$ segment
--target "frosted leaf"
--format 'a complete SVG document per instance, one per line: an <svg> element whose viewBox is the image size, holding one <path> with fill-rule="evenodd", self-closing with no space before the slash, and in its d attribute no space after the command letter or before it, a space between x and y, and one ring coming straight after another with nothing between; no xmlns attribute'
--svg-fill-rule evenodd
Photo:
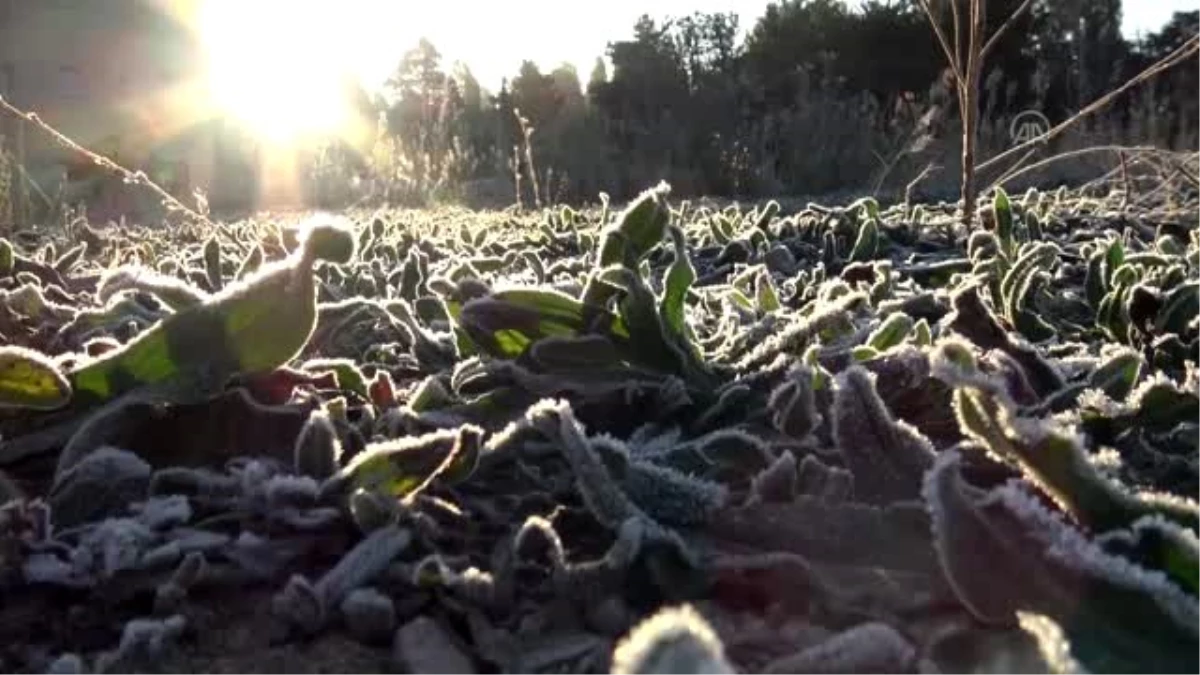
<svg viewBox="0 0 1200 675"><path fill-rule="evenodd" d="M610 673L619 674L658 673L699 673L718 674L736 672L725 657L723 644L707 621L692 606L684 606L663 609L636 626L614 649Z"/></svg>
<svg viewBox="0 0 1200 675"><path fill-rule="evenodd" d="M151 475L151 466L132 452L109 446L102 446L84 457L71 467L57 475L48 497L48 502L53 510L56 523L61 527L68 527L109 517L123 515L131 504L145 498Z"/></svg>
<svg viewBox="0 0 1200 675"><path fill-rule="evenodd" d="M46 668L47 675L78 675L86 672L86 667L81 657L73 653L64 653L51 662Z"/></svg>
<svg viewBox="0 0 1200 675"><path fill-rule="evenodd" d="M800 463L797 472L797 490L799 494L808 495L830 504L848 501L853 497L854 485L852 473L844 469L826 465L814 455L807 455Z"/></svg>
<svg viewBox="0 0 1200 675"><path fill-rule="evenodd" d="M267 509L271 511L290 508L306 508L314 505L318 497L319 487L315 479L307 475L287 475L281 474L272 476L263 483L262 489Z"/></svg>
<svg viewBox="0 0 1200 675"><path fill-rule="evenodd" d="M729 541L767 549L795 553L814 560L829 561L844 565L862 565L920 572L936 571L937 562L930 544L930 524L923 508L914 502L898 502L883 508L854 503L830 503L816 497L802 496L788 504L764 503L725 509L707 526L712 535Z"/></svg>
<svg viewBox="0 0 1200 675"><path fill-rule="evenodd" d="M866 304L868 300L866 293L851 293L835 300L821 304L809 318L796 320L754 348L735 365L738 371L746 372L768 363L780 353L800 353L814 341L819 340L825 345L853 331L853 310Z"/></svg>
<svg viewBox="0 0 1200 675"><path fill-rule="evenodd" d="M764 671L768 673L831 673L862 672L903 672L910 669L917 652L912 644L891 626L876 621L859 625L839 633L819 644L792 655L781 658L767 664Z"/></svg>
<svg viewBox="0 0 1200 675"><path fill-rule="evenodd" d="M410 545L412 538L410 530L394 525L390 525L375 530L360 541L331 569L323 575L316 585L316 589L326 607L337 606L350 591L366 583L387 568L393 559Z"/></svg>
<svg viewBox="0 0 1200 675"><path fill-rule="evenodd" d="M592 448L580 424L575 418L568 402L545 399L530 407L526 414L526 419L548 437L556 441L572 467L581 496L596 519L611 529L616 529L630 517L639 516L649 519L616 484L602 460Z"/></svg>
<svg viewBox="0 0 1200 675"><path fill-rule="evenodd" d="M548 558L552 565L556 568L562 567L566 561L565 549L561 539L550 521L540 516L529 516L513 538L513 556L519 559L524 559L540 554Z"/></svg>
<svg viewBox="0 0 1200 675"><path fill-rule="evenodd" d="M289 580L285 586L272 597L271 608L273 614L288 625L296 628L307 635L320 629L326 618L326 610L320 594L305 577L295 573Z"/></svg>
<svg viewBox="0 0 1200 675"><path fill-rule="evenodd" d="M88 570L82 570L52 553L48 552L41 552L28 554L23 562L22 569L24 581L30 584L36 584L45 583L74 588L85 588L93 585L94 580Z"/></svg>
<svg viewBox="0 0 1200 675"><path fill-rule="evenodd" d="M945 451L924 479L923 491L932 519L934 537L942 567L957 596L976 618L986 623L1001 624L1010 623L1020 601L1006 585L996 583L998 577L1016 583L1023 573L1012 567L1017 564L1008 553L1010 545L1000 539L986 520L977 505L985 499L986 493L965 483L959 475L960 458L956 452Z"/></svg>
<svg viewBox="0 0 1200 675"><path fill-rule="evenodd" d="M367 643L373 643L385 641L391 637L396 625L396 616L394 604L391 598L372 588L359 588L349 593L341 603L340 610L347 627L352 635L361 641Z"/></svg>
<svg viewBox="0 0 1200 675"><path fill-rule="evenodd" d="M793 500L798 492L798 469L795 457L790 451L783 451L777 459L767 468L752 479L750 494L747 499L747 503L768 502L788 502Z"/></svg>
<svg viewBox="0 0 1200 675"><path fill-rule="evenodd" d="M142 523L133 519L123 518L105 520L87 532L72 553L72 563L78 570L93 572L103 579L107 579L121 571L137 568L143 553L155 540L154 533Z"/></svg>
<svg viewBox="0 0 1200 675"><path fill-rule="evenodd" d="M802 439L818 427L822 420L816 409L814 392L812 384L813 376L812 370L805 366L798 366L787 374L787 379L772 391L767 404L772 416L772 422L776 429L796 439Z"/></svg>
<svg viewBox="0 0 1200 675"><path fill-rule="evenodd" d="M1145 594L1181 626L1187 626L1193 635L1200 635L1200 610L1194 598L1181 591L1163 572L1144 568L1125 559L1108 553L1094 541L1087 538L1078 530L1067 525L1061 515L1050 510L1013 482L996 489L994 494L1018 520L1024 523L1031 538L1044 546L1047 556L1055 562L1113 586Z"/></svg>
<svg viewBox="0 0 1200 675"><path fill-rule="evenodd" d="M453 637L438 623L426 616L419 616L398 629L395 634L392 647L392 657L395 665L408 672L419 673L456 673L468 675L478 672L471 660L459 645L458 641Z"/></svg>
<svg viewBox="0 0 1200 675"><path fill-rule="evenodd" d="M132 671L137 665L151 664L163 657L169 649L173 647L187 626L187 619L181 615L173 615L163 619L141 618L132 620L126 623L119 643L115 650L102 653L96 658L96 668L97 672Z"/></svg>
<svg viewBox="0 0 1200 675"><path fill-rule="evenodd" d="M1104 551L1014 481L988 492L970 486L959 476L957 453L946 452L926 477L924 491L933 519L936 544L946 577L959 599L979 621L1012 626L1021 610L1046 615L1061 625L1071 643L1073 654L1090 670L1115 670L1194 671L1197 667L1197 610L1195 599L1179 590L1161 571L1148 570Z"/></svg>
<svg viewBox="0 0 1200 675"><path fill-rule="evenodd" d="M341 443L328 412L320 408L312 410L295 441L293 462L296 473L320 480L327 478L337 471L339 460L342 454L342 447Z"/></svg>
<svg viewBox="0 0 1200 675"><path fill-rule="evenodd" d="M854 476L855 496L869 503L882 504L916 498L919 493L921 477L933 460L933 448L927 439L908 423L894 419L875 390L874 376L860 366L854 366L837 375L834 387L834 434L841 452Z"/></svg>
<svg viewBox="0 0 1200 675"><path fill-rule="evenodd" d="M1021 628L1035 638L1042 657L1053 673L1086 673L1087 671L1075 660L1070 651L1070 643L1061 627L1049 617L1030 612L1018 612L1018 620Z"/></svg>
<svg viewBox="0 0 1200 675"><path fill-rule="evenodd" d="M189 522L192 516L192 508L187 497L180 495L173 495L164 497L152 497L140 506L137 519L152 530L160 531L180 526Z"/></svg>
<svg viewBox="0 0 1200 675"><path fill-rule="evenodd" d="M621 489L652 518L667 525L695 526L705 522L727 502L728 490L718 483L687 475L670 468L643 461L632 461L619 482Z"/></svg>

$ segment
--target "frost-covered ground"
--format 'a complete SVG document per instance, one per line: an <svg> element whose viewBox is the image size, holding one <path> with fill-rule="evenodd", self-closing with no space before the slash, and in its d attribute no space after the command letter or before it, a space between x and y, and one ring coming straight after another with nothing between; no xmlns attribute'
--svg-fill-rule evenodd
<svg viewBox="0 0 1200 675"><path fill-rule="evenodd" d="M530 215L457 211L389 212L302 223L247 219L214 231L114 228L19 234L0 251L0 621L0 668L6 671L367 672L642 672L1041 671L1059 669L1197 672L1197 201L1150 209L1064 192L988 197L977 233L964 235L949 205L703 206L672 200L660 186L621 211L556 209Z"/></svg>

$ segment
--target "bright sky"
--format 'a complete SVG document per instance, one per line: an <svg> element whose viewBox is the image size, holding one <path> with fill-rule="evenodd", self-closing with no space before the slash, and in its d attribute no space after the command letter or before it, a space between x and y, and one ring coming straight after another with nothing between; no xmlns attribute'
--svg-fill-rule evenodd
<svg viewBox="0 0 1200 675"><path fill-rule="evenodd" d="M655 18L686 15L694 11L736 11L743 31L751 27L769 4L766 0L538 0L341 0L332 4L346 21L359 16L353 29L361 33L361 70L366 80L385 80L403 52L424 34L442 54L447 67L456 60L466 61L483 86L495 91L503 78L515 75L523 59L533 59L546 72L563 62L574 64L585 82L597 57L604 54L607 42L630 37L635 20L644 12ZM1123 32L1129 36L1161 28L1174 12L1200 8L1200 0L1124 0Z"/></svg>
<svg viewBox="0 0 1200 675"><path fill-rule="evenodd" d="M393 71L404 53L423 36L430 40L443 56L443 64L448 70L455 61L465 61L484 87L496 92L503 78L515 76L523 59L533 59L545 73L565 62L574 65L585 83L597 57L604 55L608 42L629 38L637 18L645 12L657 20L667 16L684 16L696 11L738 13L742 31L748 30L765 10L769 0L173 0L221 8L216 14L220 43L229 54L228 64L235 72L267 52L277 61L316 64L323 68L344 65L357 73L369 87L379 86ZM1124 0L1124 32L1129 36L1161 28L1174 11L1200 8L1200 0Z"/></svg>

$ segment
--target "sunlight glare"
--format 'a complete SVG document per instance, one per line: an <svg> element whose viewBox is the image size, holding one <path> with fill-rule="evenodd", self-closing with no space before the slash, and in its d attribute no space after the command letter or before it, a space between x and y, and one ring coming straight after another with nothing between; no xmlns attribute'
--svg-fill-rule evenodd
<svg viewBox="0 0 1200 675"><path fill-rule="evenodd" d="M328 19L336 10L336 3L326 3L219 0L205 0L200 13L199 29L208 57L208 85L213 102L219 109L240 120L265 139L276 142L287 142L309 133L334 133L348 123L349 112L342 79L350 72L345 55L353 53L353 36L332 27Z"/></svg>

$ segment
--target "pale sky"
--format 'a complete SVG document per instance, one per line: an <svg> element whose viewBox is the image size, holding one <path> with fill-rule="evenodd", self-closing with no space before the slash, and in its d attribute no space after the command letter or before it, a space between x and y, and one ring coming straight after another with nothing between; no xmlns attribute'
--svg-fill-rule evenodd
<svg viewBox="0 0 1200 675"><path fill-rule="evenodd" d="M495 0L341 0L283 1L278 5L291 19L320 30L325 37L313 49L324 51L326 58L340 53L370 86L381 83L394 69L403 53L425 35L441 53L447 70L457 59L466 62L484 87L496 91L503 76L514 77L523 59L533 59L545 73L564 62L574 64L585 83L597 57L604 55L607 42L628 38L638 16L645 12L656 18L687 15L694 11L733 11L739 15L742 31L749 29L764 11L769 0ZM1160 28L1175 11L1200 8L1200 0L1124 0L1124 32L1129 36ZM274 0L258 0L269 5Z"/></svg>

